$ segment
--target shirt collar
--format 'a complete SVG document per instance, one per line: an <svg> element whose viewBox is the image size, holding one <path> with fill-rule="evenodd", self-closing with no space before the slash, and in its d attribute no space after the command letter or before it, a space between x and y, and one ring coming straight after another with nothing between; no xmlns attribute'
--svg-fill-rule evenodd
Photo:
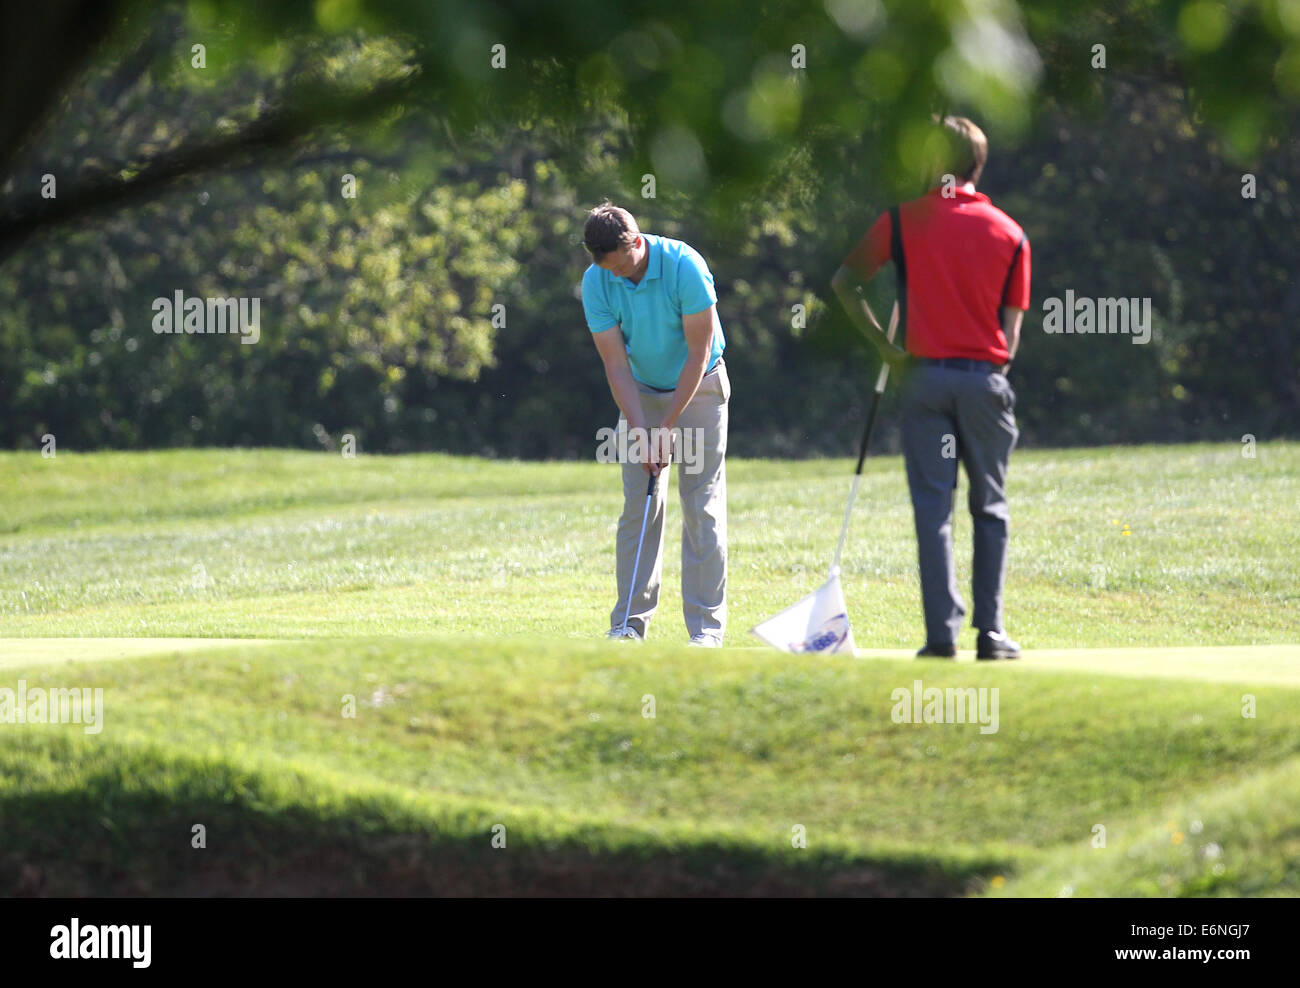
<svg viewBox="0 0 1300 988"><path fill-rule="evenodd" d="M643 276L642 281L661 277L663 252L657 237L642 234L646 243L648 254L648 262L646 271Z"/></svg>

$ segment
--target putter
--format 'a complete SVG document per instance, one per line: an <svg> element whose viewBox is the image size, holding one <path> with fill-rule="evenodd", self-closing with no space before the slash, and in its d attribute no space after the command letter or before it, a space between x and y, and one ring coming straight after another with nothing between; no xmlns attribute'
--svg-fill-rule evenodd
<svg viewBox="0 0 1300 988"><path fill-rule="evenodd" d="M629 590L629 597L620 633L626 635L635 586L651 505L655 495L657 478L656 474L650 474L640 535Z"/></svg>

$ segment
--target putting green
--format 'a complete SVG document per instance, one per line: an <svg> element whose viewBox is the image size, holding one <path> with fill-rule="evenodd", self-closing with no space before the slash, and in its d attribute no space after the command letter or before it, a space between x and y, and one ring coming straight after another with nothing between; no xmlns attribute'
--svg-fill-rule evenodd
<svg viewBox="0 0 1300 988"><path fill-rule="evenodd" d="M242 645L269 644L274 640L258 639L183 638L0 638L0 668L6 668L67 662L101 661Z"/></svg>
<svg viewBox="0 0 1300 988"><path fill-rule="evenodd" d="M1026 650L1021 660L1008 666L1032 670L1068 670L1120 676L1170 678L1220 682L1235 682L1300 687L1300 645L1254 645L1242 646L1167 648L1113 648ZM903 650L857 649L858 658L911 658L915 653ZM959 652L959 661L974 661L973 651Z"/></svg>
<svg viewBox="0 0 1300 988"><path fill-rule="evenodd" d="M1168 648L1115 648L1027 650L1021 660L1004 667L1034 671L1068 670L1129 677L1146 677L1300 687L1300 645L1237 646ZM180 653L227 647L289 643L285 639L177 638L0 638L0 669L66 662L91 662ZM856 649L857 657L863 659L912 659L913 651L894 649ZM957 661L974 662L973 651L962 650Z"/></svg>

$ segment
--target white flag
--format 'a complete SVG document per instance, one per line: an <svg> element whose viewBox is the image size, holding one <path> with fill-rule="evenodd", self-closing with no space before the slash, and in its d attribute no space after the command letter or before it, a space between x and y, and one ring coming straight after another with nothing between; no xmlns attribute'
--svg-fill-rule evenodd
<svg viewBox="0 0 1300 988"><path fill-rule="evenodd" d="M758 637L780 650L792 653L817 652L825 653L846 652L853 655L855 646L839 575L839 569L834 567L828 580L818 590L781 612L751 629Z"/></svg>

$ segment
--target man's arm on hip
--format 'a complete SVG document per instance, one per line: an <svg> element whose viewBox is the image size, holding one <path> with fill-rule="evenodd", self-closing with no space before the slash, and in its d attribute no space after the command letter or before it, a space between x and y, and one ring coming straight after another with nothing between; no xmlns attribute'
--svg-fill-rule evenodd
<svg viewBox="0 0 1300 988"><path fill-rule="evenodd" d="M1020 331L1025 310L1007 306L1000 308L1000 317L1003 332L1006 338L1008 350L1008 365L1015 359L1020 341Z"/></svg>
<svg viewBox="0 0 1300 988"><path fill-rule="evenodd" d="M884 332L865 299L856 289L862 281L853 270L842 265L832 279L831 285L852 323L875 347L885 361L896 368L906 361L906 352L892 343Z"/></svg>

